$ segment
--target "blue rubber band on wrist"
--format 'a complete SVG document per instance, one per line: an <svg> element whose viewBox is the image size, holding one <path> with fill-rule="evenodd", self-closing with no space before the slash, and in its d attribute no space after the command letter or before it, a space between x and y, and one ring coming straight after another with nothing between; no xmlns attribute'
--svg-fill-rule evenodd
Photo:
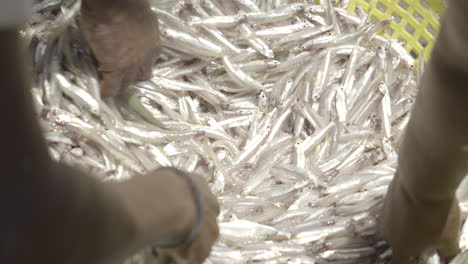
<svg viewBox="0 0 468 264"><path fill-rule="evenodd" d="M201 199L201 195L192 177L185 172L181 170L174 168L170 169L175 171L177 175L183 176L190 187L191 192L195 203L195 207L197 216L196 222L190 233L184 238L177 242L169 244L163 245L159 245L156 247L163 248L173 248L182 247L190 244L195 238L199 234L204 217L204 211L203 204Z"/></svg>

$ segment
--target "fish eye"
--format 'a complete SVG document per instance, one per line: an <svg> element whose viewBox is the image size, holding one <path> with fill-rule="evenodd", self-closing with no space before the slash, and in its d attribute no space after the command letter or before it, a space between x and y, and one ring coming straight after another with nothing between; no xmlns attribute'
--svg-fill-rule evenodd
<svg viewBox="0 0 468 264"><path fill-rule="evenodd" d="M302 10L305 8L305 4L304 3L301 3L297 4L297 5L293 7L293 10L297 11Z"/></svg>

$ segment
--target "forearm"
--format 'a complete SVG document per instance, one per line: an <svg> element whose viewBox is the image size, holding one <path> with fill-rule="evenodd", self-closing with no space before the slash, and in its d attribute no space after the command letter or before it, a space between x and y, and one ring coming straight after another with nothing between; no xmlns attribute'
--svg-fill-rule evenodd
<svg viewBox="0 0 468 264"><path fill-rule="evenodd" d="M462 146L468 146L468 88L468 54L466 50L468 43L468 18L464 16L468 8L468 2L460 0L452 1L445 17L443 25L426 72L420 84L421 88L418 95L400 152L399 169L401 177L401 183L413 198L435 200L449 200L453 198L457 187L462 179L468 172L468 153Z"/></svg>
<svg viewBox="0 0 468 264"><path fill-rule="evenodd" d="M427 249L436 249L440 256L450 258L459 252L458 237L460 226L460 212L455 194L459 184L468 171L468 154L463 147L468 144L468 118L466 114L468 109L466 84L468 80L468 57L464 49L468 44L468 19L464 18L468 6L464 0L451 0L429 63L419 86L419 90L399 152L398 170L388 189L384 202L380 219L384 235L392 247L392 261L396 264L417 263L414 259Z"/></svg>
<svg viewBox="0 0 468 264"><path fill-rule="evenodd" d="M3 125L0 134L0 138L2 154L2 170L7 173L2 177L4 190L0 192L3 201L8 201L12 197L18 197L18 207L25 206L21 203L27 203L26 198L22 199L24 194L28 194L33 197L41 195L42 185L50 181L50 159L37 122L30 95L30 74L27 62L26 50L18 35L18 27L7 30L0 30L0 51L1 55L0 68L0 83L2 87L2 94L4 99L0 107ZM35 173L40 171L43 175Z"/></svg>
<svg viewBox="0 0 468 264"><path fill-rule="evenodd" d="M2 236L2 262L9 263L29 263L33 262L44 263L112 263L134 252L137 248L138 233L132 218L117 195L110 188L94 179L74 169L56 164L49 173L54 176L54 182L46 182L49 188L40 190L41 196L33 196L23 193L17 193L15 197L11 197L10 203L16 207L9 214L12 221L2 224L2 233L12 234L9 238ZM20 207L15 202L21 199L29 199L29 203ZM42 175L39 171L36 175Z"/></svg>
<svg viewBox="0 0 468 264"><path fill-rule="evenodd" d="M117 257L123 252L128 252L131 237L136 235L131 229L130 217L116 196L102 184L84 175L80 175L74 171L55 166L50 159L33 110L29 90L29 78L26 55L16 29L11 29L0 32L0 49L2 60L0 75L0 81L5 100L2 104L3 122L8 126L2 128L1 140L4 161L2 164L4 171L1 195L1 205L4 211L0 226L4 235L0 243L0 252L3 260L9 263L21 263L43 259L48 261L40 263L54 263L53 259L86 258L98 258L105 256ZM70 251L70 249L80 251L79 253ZM75 244L74 248L69 246Z"/></svg>
<svg viewBox="0 0 468 264"><path fill-rule="evenodd" d="M166 245L183 240L193 227L196 217L195 206L186 181L167 170L154 173L147 177L136 177L127 183L102 183L91 177L76 170L53 163L48 156L47 147L42 137L30 97L27 61L25 53L17 34L18 28L5 32L0 32L0 46L1 60L0 82L3 86L5 104L0 104L6 126L3 130L0 139L3 143L5 176L0 193L0 205L6 214L0 220L0 232L4 236L0 241L0 258L6 263L105 263L117 261L145 246L154 245ZM146 3L145 0L138 0L138 3Z"/></svg>

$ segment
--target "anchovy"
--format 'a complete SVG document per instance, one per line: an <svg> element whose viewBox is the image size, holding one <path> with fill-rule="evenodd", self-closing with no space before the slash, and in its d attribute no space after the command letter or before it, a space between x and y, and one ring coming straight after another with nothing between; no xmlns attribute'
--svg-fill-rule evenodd
<svg viewBox="0 0 468 264"><path fill-rule="evenodd" d="M189 26L207 26L219 28L229 28L237 26L239 24L244 22L247 18L248 17L244 14L237 14L239 15L229 16L214 16L203 18L194 18L189 21Z"/></svg>

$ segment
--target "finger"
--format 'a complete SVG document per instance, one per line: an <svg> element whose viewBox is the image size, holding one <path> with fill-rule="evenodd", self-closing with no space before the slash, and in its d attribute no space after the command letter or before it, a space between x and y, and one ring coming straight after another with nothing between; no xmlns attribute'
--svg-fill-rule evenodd
<svg viewBox="0 0 468 264"><path fill-rule="evenodd" d="M205 227L199 239L197 240L198 244L190 248L191 252L194 254L191 258L201 263L207 258L208 258L211 252L212 247L218 238L219 234L219 230L217 227L216 219L208 219L205 223Z"/></svg>
<svg viewBox="0 0 468 264"><path fill-rule="evenodd" d="M213 198L214 204L215 215L216 217L219 216L220 212L220 207L218 199L215 197Z"/></svg>
<svg viewBox="0 0 468 264"><path fill-rule="evenodd" d="M210 214L215 216L216 217L218 216L220 212L220 208L219 203L216 197L212 197L207 195L203 195L202 200L206 205L205 207L205 211L209 210L209 212ZM207 213L208 215L208 212Z"/></svg>
<svg viewBox="0 0 468 264"><path fill-rule="evenodd" d="M132 84L136 81L138 72L138 66L134 64L133 64L129 66L123 71L122 72L123 78L121 84L121 90L124 90L128 88Z"/></svg>
<svg viewBox="0 0 468 264"><path fill-rule="evenodd" d="M139 67L138 72L136 79L138 81L144 81L149 80L152 76L152 69L154 62L154 58L156 58L159 52L155 51L151 51L143 60L143 61Z"/></svg>
<svg viewBox="0 0 468 264"><path fill-rule="evenodd" d="M204 187L203 184L199 184L197 185L203 187L199 189L201 189L202 200L206 203L207 208L214 210L216 216L219 215L220 211L220 207L219 202L216 196L214 196L212 192L209 188L207 184Z"/></svg>
<svg viewBox="0 0 468 264"><path fill-rule="evenodd" d="M211 250L212 246L215 244L219 237L219 229L217 224L215 223L214 223L210 225L211 227L209 230L208 236L206 244L208 247L208 255Z"/></svg>
<svg viewBox="0 0 468 264"><path fill-rule="evenodd" d="M187 258L188 260L195 261L199 263L201 263L209 256L209 252L211 248L211 243L208 247L207 243L208 244L206 240L205 235L203 235L196 241L195 241L189 249Z"/></svg>
<svg viewBox="0 0 468 264"><path fill-rule="evenodd" d="M417 257L411 257L405 254L401 254L398 252L394 252L392 248L392 259L391 263L394 264L417 264L418 262Z"/></svg>
<svg viewBox="0 0 468 264"><path fill-rule="evenodd" d="M156 263L165 264L171 264L174 262L173 259L172 255L170 252L170 250L160 249L155 249L154 251L158 252L157 253L156 259L159 261ZM153 254L154 256L154 253Z"/></svg>
<svg viewBox="0 0 468 264"><path fill-rule="evenodd" d="M454 199L450 210L447 219L446 225L444 228L441 238L439 242L439 246L437 247L439 254L443 257L447 257L449 258L456 255L460 250L458 240L460 230L461 226L461 221L460 210L457 199Z"/></svg>
<svg viewBox="0 0 468 264"><path fill-rule="evenodd" d="M101 72L101 82L100 86L101 90L101 96L104 97L109 97L117 95L121 88L122 76L119 71L115 71L111 72Z"/></svg>
<svg viewBox="0 0 468 264"><path fill-rule="evenodd" d="M211 224L212 229L211 234L213 234L213 239L212 244L213 244L218 240L220 233L219 226L217 222L216 218L214 218L212 223Z"/></svg>
<svg viewBox="0 0 468 264"><path fill-rule="evenodd" d="M199 234L195 238L190 244L178 250L179 254L186 259L194 261L201 263L207 258L210 252L212 246L215 240L214 237L218 232L213 224L213 220L209 219L205 219Z"/></svg>

